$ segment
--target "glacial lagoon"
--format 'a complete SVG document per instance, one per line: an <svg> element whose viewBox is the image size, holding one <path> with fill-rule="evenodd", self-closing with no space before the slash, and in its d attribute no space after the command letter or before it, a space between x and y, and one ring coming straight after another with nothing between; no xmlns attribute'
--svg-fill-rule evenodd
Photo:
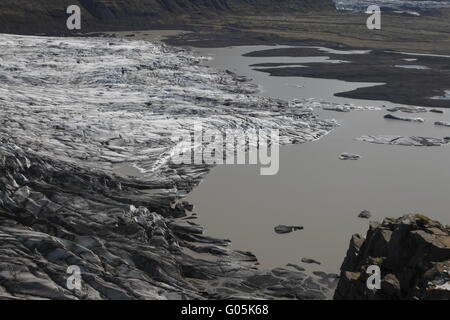
<svg viewBox="0 0 450 320"><path fill-rule="evenodd" d="M450 147L415 147L372 144L355 140L360 136L386 134L408 136L444 137L450 135L450 128L435 126L434 121L450 122L450 108L442 114L428 112L412 115L425 119L424 123L408 122L384 119L387 109L402 105L381 101L359 100L335 97L334 93L352 90L359 87L377 85L372 83L352 83L336 80L295 77L272 77L265 73L254 71L250 65L260 63L303 63L307 60L326 62L325 57L297 58L272 57L260 58L241 56L248 52L273 48L264 46L241 46L237 47L194 49L198 54L211 57L207 64L214 68L227 69L249 78L260 87L260 95L288 100L297 99L313 99L353 105L378 107L378 110L338 112L317 108L316 112L323 119L337 119L341 126L319 141L281 147L279 174L272 176L260 176L258 167L249 165L217 166L187 198L196 205L194 212L198 213L198 223L206 227L207 234L232 240L232 248L252 252L257 256L262 267L279 267L290 263L299 264L310 270L320 270L337 273L353 233L366 233L370 220L381 221L384 217L396 217L409 213L423 213L446 224L450 223L448 188L450 173L446 159L450 159ZM273 227L284 225L301 225L305 229L288 234L276 234ZM361 160L339 160L339 155L345 152L361 155ZM300 262L302 257L312 258L321 262L321 266L308 266ZM372 217L369 221L357 217L363 209L372 212ZM397 112L399 116L412 116L406 113Z"/></svg>

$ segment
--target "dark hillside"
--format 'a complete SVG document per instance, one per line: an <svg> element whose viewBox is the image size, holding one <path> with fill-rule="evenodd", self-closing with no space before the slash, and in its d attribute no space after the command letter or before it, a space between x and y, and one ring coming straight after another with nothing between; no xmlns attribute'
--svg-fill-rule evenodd
<svg viewBox="0 0 450 320"><path fill-rule="evenodd" d="M0 5L0 33L19 33L34 34L38 33L61 34L68 32L65 26L67 17L66 8L74 3L82 8L82 31L97 31L102 30L173 26L179 26L201 19L213 18L228 14L237 15L279 14L326 10L334 10L333 0L1 0Z"/></svg>

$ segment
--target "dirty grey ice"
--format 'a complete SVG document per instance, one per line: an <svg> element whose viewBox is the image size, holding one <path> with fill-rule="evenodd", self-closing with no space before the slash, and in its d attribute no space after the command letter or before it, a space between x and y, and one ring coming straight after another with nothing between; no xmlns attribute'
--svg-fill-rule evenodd
<svg viewBox="0 0 450 320"><path fill-rule="evenodd" d="M253 95L257 89L243 78L229 72L216 71L200 64L203 59L186 50L148 42L103 38L58 38L0 35L0 188L0 297L16 298L119 299L293 298L306 299L330 298L336 285L337 275L321 273L314 277L294 267L262 270L257 267L257 258L252 253L233 250L227 247L230 241L204 234L203 227L192 222L192 205L182 199L210 171L208 166L177 166L169 161L176 145L171 136L188 132L196 120L214 130L273 128L280 129L280 143L300 143L321 138L336 126L336 122L319 119L308 101L298 101L294 104ZM81 290L69 290L66 285L67 266L80 266L83 280Z"/></svg>

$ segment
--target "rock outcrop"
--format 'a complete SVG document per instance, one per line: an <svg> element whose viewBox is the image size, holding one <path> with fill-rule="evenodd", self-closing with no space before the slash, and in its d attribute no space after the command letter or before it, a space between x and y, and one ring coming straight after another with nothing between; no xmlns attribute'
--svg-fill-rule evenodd
<svg viewBox="0 0 450 320"><path fill-rule="evenodd" d="M381 223L372 222L365 239L358 235L352 237L348 251L341 268L341 276L335 294L334 299L355 299L359 300L386 299L392 300L403 299L450 299L450 226L445 227L438 222L419 214L414 215L406 215L398 219L387 218ZM376 264L381 270L381 284L380 289L368 290L367 279L372 275L367 273L367 268Z"/></svg>
<svg viewBox="0 0 450 320"><path fill-rule="evenodd" d="M67 34L66 21L67 17L66 10L69 5L78 5L82 10L82 31L117 30L143 29L151 27L166 26L183 26L192 20L196 20L216 18L221 15L229 14L238 15L252 15L263 14L268 12L282 14L289 12L302 12L314 10L334 10L333 0L259 0L255 1L235 0L208 0L204 1L188 0L165 0L161 1L155 0L1 0L0 5L0 32L11 33L23 33L28 34L45 33L55 35Z"/></svg>

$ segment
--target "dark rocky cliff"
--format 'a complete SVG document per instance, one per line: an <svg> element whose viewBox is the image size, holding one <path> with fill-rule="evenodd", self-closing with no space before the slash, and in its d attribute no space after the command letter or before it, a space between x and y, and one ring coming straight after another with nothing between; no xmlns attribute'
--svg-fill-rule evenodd
<svg viewBox="0 0 450 320"><path fill-rule="evenodd" d="M0 5L0 33L17 33L34 34L38 33L61 34L67 33L66 24L67 15L66 8L70 5L79 5L82 9L82 31L92 31L120 29L134 29L150 27L181 26L193 21L198 21L202 19L214 18L224 14L245 15L265 14L266 15L313 11L320 10L334 10L333 0L161 0L32 0L1 0Z"/></svg>
<svg viewBox="0 0 450 320"><path fill-rule="evenodd" d="M358 300L380 300L417 299L421 300L432 299L450 300L450 226L445 227L438 222L430 219L425 216L417 214L418 215L407 215L397 219L386 218L382 223L372 223L365 239L358 235L353 236L345 259L341 268L341 277L335 295L335 299ZM369 290L366 284L369 275L366 271L370 265L379 265L381 273L381 288L377 290Z"/></svg>

